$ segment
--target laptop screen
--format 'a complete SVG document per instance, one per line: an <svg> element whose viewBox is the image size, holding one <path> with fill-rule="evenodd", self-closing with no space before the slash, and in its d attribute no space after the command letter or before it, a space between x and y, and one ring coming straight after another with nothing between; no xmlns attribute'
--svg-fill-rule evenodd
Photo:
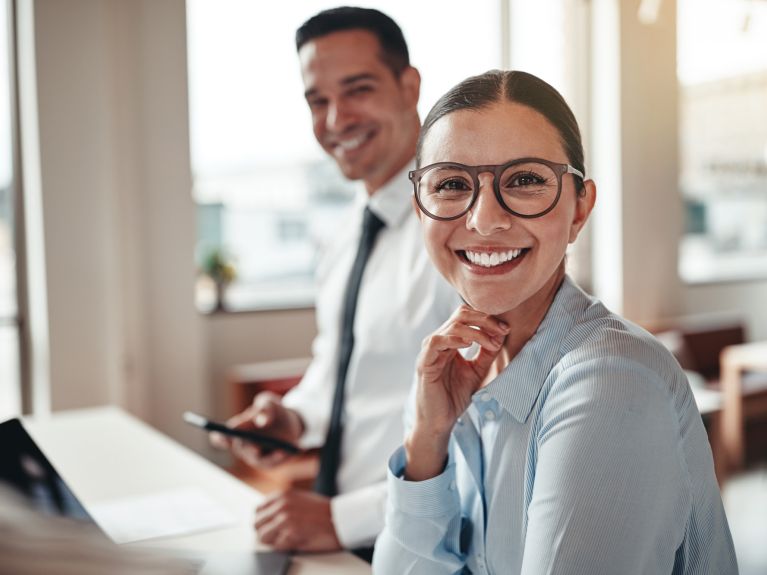
<svg viewBox="0 0 767 575"><path fill-rule="evenodd" d="M0 424L0 482L8 485L27 499L34 507L47 514L65 516L96 524L84 507L62 479L56 470L26 431L19 419L11 419Z"/></svg>

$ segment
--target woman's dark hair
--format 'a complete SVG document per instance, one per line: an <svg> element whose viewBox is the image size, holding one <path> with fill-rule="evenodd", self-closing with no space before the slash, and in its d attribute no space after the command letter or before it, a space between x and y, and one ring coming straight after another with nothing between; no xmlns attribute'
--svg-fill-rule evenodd
<svg viewBox="0 0 767 575"><path fill-rule="evenodd" d="M352 7L338 7L320 12L306 21L296 32L296 49L299 50L309 41L335 32L351 30L365 30L376 36L381 47L381 59L392 71L395 77L399 77L402 71L410 65L408 48L401 29L390 17L375 9Z"/></svg>
<svg viewBox="0 0 767 575"><path fill-rule="evenodd" d="M424 122L417 145L416 160L417 167L421 167L421 153L423 142L431 127L441 118L453 112L461 110L481 110L501 101L513 102L527 106L542 114L558 132L569 161L572 166L585 173L583 146L579 128L573 113L559 92L549 84L534 75L520 71L510 71L492 70L480 75L470 77L456 85L440 98L431 109ZM583 189L582 181L576 176L579 191Z"/></svg>

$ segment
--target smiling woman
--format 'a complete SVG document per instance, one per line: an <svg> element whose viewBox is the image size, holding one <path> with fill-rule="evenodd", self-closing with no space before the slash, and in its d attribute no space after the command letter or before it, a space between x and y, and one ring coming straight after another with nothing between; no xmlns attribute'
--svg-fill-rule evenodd
<svg viewBox="0 0 767 575"><path fill-rule="evenodd" d="M675 360L654 338L582 292L564 272L565 253L587 221L596 199L596 184L585 176L583 151L577 123L565 101L550 85L528 73L493 71L461 82L437 102L424 122L418 146L416 171L411 172L426 246L434 264L463 297L464 303L438 331L425 340L417 364L417 383L411 428L405 443L390 459L387 525L376 546L374 569L377 573L543 573L737 573L732 543L715 478L707 438L685 377ZM479 350L474 356L464 349L471 345Z"/></svg>

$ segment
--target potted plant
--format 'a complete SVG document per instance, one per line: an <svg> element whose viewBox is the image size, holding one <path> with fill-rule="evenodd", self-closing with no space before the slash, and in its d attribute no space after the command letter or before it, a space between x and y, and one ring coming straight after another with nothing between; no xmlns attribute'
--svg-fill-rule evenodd
<svg viewBox="0 0 767 575"><path fill-rule="evenodd" d="M220 247L215 247L204 253L200 266L200 271L213 281L215 289L215 299L214 310L221 310L225 309L225 295L226 289L230 283L236 279L237 273L233 258Z"/></svg>

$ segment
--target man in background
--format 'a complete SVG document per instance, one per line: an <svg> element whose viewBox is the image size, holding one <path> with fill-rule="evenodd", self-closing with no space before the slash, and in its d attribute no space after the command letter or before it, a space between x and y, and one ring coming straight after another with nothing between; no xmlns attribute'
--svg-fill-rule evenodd
<svg viewBox="0 0 767 575"><path fill-rule="evenodd" d="M347 7L324 11L309 19L297 31L296 44L315 137L325 152L333 158L346 178L362 182L347 225L327 251L318 269L319 290L316 305L318 334L313 344L313 359L301 382L282 399L268 392L257 394L251 407L229 420L230 425L256 429L307 448L323 446L315 492L291 490L271 496L256 510L256 527L260 540L282 550L322 551L346 548L369 560L372 555L372 545L384 522L386 462L404 436L402 417L422 339L444 322L459 303L456 295L433 268L422 245L419 226L412 205L412 186L406 173L412 169L420 124L417 110L420 88L420 73L410 65L407 45L398 24L377 10ZM265 453L250 443L213 436L214 443L229 447L236 455L254 467L268 467L286 459L284 452Z"/></svg>

